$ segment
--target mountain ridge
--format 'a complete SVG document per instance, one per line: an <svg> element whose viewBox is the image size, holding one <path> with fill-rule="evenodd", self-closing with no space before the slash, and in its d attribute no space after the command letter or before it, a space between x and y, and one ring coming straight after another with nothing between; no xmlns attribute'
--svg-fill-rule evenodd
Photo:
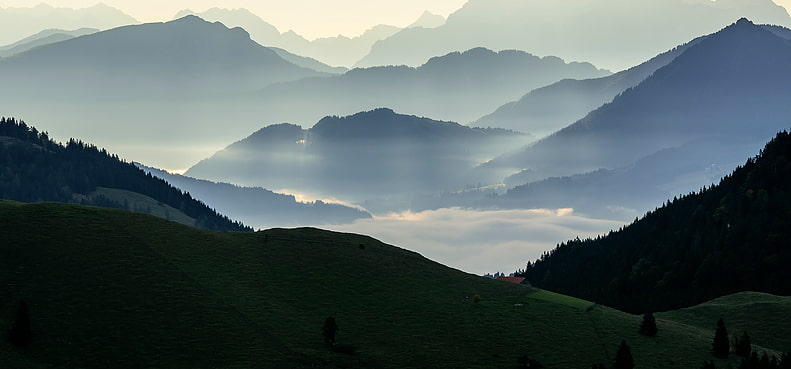
<svg viewBox="0 0 791 369"><path fill-rule="evenodd" d="M743 19L697 43L638 85L621 93L612 101L593 111L584 118L542 139L515 156L494 160L504 164L516 158L533 158L515 165L524 168L548 168L549 163L542 160L552 156L552 166L565 168L550 175L564 175L603 168L613 168L630 164L630 160L698 138L737 137L755 142L765 142L776 132L786 127L782 117L791 113L782 100L788 93L782 86L791 76L788 66L782 61L791 59L791 43ZM576 147L575 151L560 152L559 147ZM741 73L731 73L735 69Z"/></svg>
<svg viewBox="0 0 791 369"><path fill-rule="evenodd" d="M694 305L709 299L741 291L754 291L791 295L791 290L782 282L791 277L785 265L791 261L791 250L783 241L788 230L788 210L791 206L786 184L791 180L791 167L788 163L791 135L785 130L777 134L755 158L751 158L716 185L672 200L622 229L597 239L573 240L562 243L533 263L529 262L524 273L535 285L583 298L594 299L607 305L633 312L660 311Z"/></svg>
<svg viewBox="0 0 791 369"><path fill-rule="evenodd" d="M190 219L183 220L190 225L203 228L233 231L253 231L248 227L219 214L191 196L169 185L165 181L154 178L129 163L123 161L103 149L72 139L65 145L53 141L46 132L40 132L35 128L13 118L1 118L0 123L0 150L5 179L0 184L0 198L28 202L55 201L79 203L151 213L158 207L166 208L158 215L171 219L169 211L178 210ZM145 204L146 200L139 202L123 194L113 198L119 192L109 193L102 188L128 191L153 199L153 203Z"/></svg>
<svg viewBox="0 0 791 369"><path fill-rule="evenodd" d="M638 7L633 3L620 1L594 2L583 0L569 1L562 4L547 0L525 2L514 0L472 0L450 15L443 26L430 30L407 29L373 45L371 53L354 65L358 67L393 64L417 65L430 56L480 46L495 49L522 49L541 55L556 55L567 60L583 60L614 71L623 70L699 35L714 32L741 17L748 17L762 23L791 26L791 19L785 9L770 1L750 2L735 2L699 0L679 1L644 1Z"/></svg>

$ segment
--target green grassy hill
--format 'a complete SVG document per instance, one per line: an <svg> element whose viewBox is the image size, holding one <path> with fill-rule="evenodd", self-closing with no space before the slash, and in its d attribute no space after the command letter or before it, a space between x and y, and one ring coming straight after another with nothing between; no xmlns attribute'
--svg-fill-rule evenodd
<svg viewBox="0 0 791 369"><path fill-rule="evenodd" d="M254 233L224 233L197 229L139 213L55 203L25 204L0 200L0 327L11 327L19 300L25 300L30 307L34 337L32 346L19 349L0 339L0 368L508 368L517 368L517 358L525 354L551 368L588 368L593 362L611 364L621 339L629 343L639 368L696 368L710 356L713 317L700 315L701 323L692 325L693 317L678 323L659 318L659 336L650 339L637 334L640 317L554 293L470 275L432 262L415 253L381 243L369 237L310 229L276 229ZM338 341L358 348L355 356L331 352L325 345L320 333L324 318L334 316L339 326ZM773 324L791 324L772 317Z"/></svg>
<svg viewBox="0 0 791 369"><path fill-rule="evenodd" d="M763 348L780 353L791 351L791 327L788 323L788 317L791 317L791 297L786 297L754 292L745 292L726 296L689 308L656 314L658 319L672 320L700 328L713 330L716 326L716 321L712 321L710 317L723 317L730 335L741 335L745 330L750 335L752 343Z"/></svg>

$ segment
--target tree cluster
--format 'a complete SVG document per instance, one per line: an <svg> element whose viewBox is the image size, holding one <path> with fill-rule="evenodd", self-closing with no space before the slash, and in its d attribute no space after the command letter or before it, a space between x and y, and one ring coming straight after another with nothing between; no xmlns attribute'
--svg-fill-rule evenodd
<svg viewBox="0 0 791 369"><path fill-rule="evenodd" d="M752 350L751 341L746 331L740 337L736 336L733 341L733 353L744 358L738 369L791 369L791 358L788 353L779 357L770 356L765 352L761 355ZM717 323L717 326L712 344L712 352L714 356L724 359L728 357L730 353L730 341L724 321L720 318ZM701 367L701 369L717 369L713 361L706 361Z"/></svg>
<svg viewBox="0 0 791 369"><path fill-rule="evenodd" d="M227 231L252 231L251 228L218 213L201 202L164 181L144 172L132 164L121 160L117 155L109 154L106 150L72 139L64 145L52 141L46 132L40 132L21 121L11 118L1 118L0 123L0 198L24 202L52 201L63 202L78 202L89 205L140 211L146 210L130 208L128 204L120 203L101 196L84 197L100 187L114 188L143 194L179 210L196 220L196 226L207 229ZM80 202L75 195L83 195Z"/></svg>
<svg viewBox="0 0 791 369"><path fill-rule="evenodd" d="M791 295L791 269L785 267L791 263L791 251L786 240L791 236L791 134L781 131L759 154L721 180L719 184L673 200L631 224L602 237L564 242L534 262L528 262L525 271L519 274L530 280L534 286L593 301L632 313L668 310L691 306L721 296L747 290L784 295Z"/></svg>

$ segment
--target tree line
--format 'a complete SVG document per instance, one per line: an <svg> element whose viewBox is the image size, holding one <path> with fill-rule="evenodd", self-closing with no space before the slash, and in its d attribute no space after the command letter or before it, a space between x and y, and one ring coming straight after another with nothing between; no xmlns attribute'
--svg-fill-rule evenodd
<svg viewBox="0 0 791 369"><path fill-rule="evenodd" d="M20 120L12 118L0 118L0 198L24 202L50 201L80 203L97 206L142 211L101 196L85 197L99 187L121 189L145 195L181 211L197 221L195 226L206 229L226 231L253 231L251 228L218 213L190 195L172 186L165 181L142 171L131 163L122 160L116 155L78 140L71 139L64 145L53 141L46 132L42 132ZM74 194L83 195L78 201Z"/></svg>
<svg viewBox="0 0 791 369"><path fill-rule="evenodd" d="M594 239L576 239L562 243L533 262L527 262L526 269L516 274L527 278L534 286L589 300L632 313L671 310L695 305L720 296L748 290L783 295L791 295L791 269L787 268L791 260L791 249L787 241L791 236L791 134L781 131L765 147L758 156L749 160L715 185L673 200L629 225Z"/></svg>

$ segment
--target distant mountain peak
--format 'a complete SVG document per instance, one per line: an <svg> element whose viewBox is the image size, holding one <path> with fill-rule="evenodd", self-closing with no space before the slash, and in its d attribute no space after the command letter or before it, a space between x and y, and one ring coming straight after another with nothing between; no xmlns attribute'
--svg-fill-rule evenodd
<svg viewBox="0 0 791 369"><path fill-rule="evenodd" d="M755 24L751 21L744 17L740 18L734 25L739 26L755 26Z"/></svg>
<svg viewBox="0 0 791 369"><path fill-rule="evenodd" d="M426 10L416 21L406 28L413 28L417 27L426 28L435 28L443 25L446 21L445 17L429 12L431 11Z"/></svg>

